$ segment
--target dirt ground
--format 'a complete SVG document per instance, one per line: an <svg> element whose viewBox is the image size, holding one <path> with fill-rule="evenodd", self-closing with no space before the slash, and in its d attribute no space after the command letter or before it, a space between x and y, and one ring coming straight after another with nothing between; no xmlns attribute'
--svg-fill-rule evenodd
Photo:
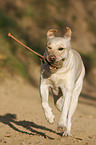
<svg viewBox="0 0 96 145"><path fill-rule="evenodd" d="M72 124L72 130L71 132L73 136L71 137L62 137L60 136L60 132L58 132L57 128L58 120L59 122L60 112L55 108L53 101L53 99L50 95L49 101L50 105L52 108L55 115L55 120L54 124L50 124L46 121L41 105L40 97L39 92L39 87L33 86L32 84L25 80L17 76L11 77L13 76L7 76L6 79L1 77L0 80L0 145L76 145L96 145L96 93L96 89L94 85L93 86L85 80L84 84L84 88L81 95L79 99L79 103L76 111L73 117ZM38 84L39 82L39 74L38 76Z"/></svg>

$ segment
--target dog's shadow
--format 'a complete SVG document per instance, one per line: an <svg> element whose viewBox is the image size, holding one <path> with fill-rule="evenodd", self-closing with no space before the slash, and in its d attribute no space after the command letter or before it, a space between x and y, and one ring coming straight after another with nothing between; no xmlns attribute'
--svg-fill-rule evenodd
<svg viewBox="0 0 96 145"><path fill-rule="evenodd" d="M51 129L44 127L46 126L41 126L36 124L33 122L22 120L24 121L17 121L16 118L16 114L8 114L10 113L6 114L2 116L0 116L0 122L7 125L16 131L22 133L30 135L39 135L47 139L52 139L53 140L55 139L51 137L40 131L38 130L42 129L40 130L45 130L50 132L61 136L61 133L58 133ZM20 126L27 130L27 131L20 130L19 127ZM31 133L28 132L29 130L30 132ZM18 127L15 127L16 126Z"/></svg>

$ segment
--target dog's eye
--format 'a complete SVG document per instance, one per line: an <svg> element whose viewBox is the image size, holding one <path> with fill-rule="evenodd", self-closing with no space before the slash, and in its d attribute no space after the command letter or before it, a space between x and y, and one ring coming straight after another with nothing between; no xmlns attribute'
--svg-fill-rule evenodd
<svg viewBox="0 0 96 145"><path fill-rule="evenodd" d="M57 50L61 51L65 48L60 48Z"/></svg>
<svg viewBox="0 0 96 145"><path fill-rule="evenodd" d="M47 47L49 49L53 49L51 47Z"/></svg>

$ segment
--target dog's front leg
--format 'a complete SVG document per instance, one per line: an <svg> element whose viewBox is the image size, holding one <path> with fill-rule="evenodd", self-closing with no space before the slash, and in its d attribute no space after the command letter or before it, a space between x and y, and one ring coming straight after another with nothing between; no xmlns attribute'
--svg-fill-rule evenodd
<svg viewBox="0 0 96 145"><path fill-rule="evenodd" d="M54 115L52 112L52 110L49 105L48 102L49 88L49 87L45 82L41 82L40 88L41 98L42 108L43 106L45 116L47 120L51 123L55 122L54 121L55 116Z"/></svg>
<svg viewBox="0 0 96 145"><path fill-rule="evenodd" d="M69 89L67 88L62 90L65 90L61 92L63 92L63 98L62 107L62 111L59 123L58 124L58 129L61 129L62 130L66 127L67 128L67 123L66 125L67 121L67 117L68 113L71 100L72 93L72 89ZM69 133L67 129L67 131L68 132L66 132L62 135L68 136L66 135L70 136L71 135L69 130ZM65 94L65 95L64 96L64 94Z"/></svg>

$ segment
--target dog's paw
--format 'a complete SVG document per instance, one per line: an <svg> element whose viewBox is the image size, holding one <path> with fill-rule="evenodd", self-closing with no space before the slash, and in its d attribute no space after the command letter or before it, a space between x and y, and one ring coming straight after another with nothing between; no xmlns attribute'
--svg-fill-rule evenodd
<svg viewBox="0 0 96 145"><path fill-rule="evenodd" d="M62 118L62 121L60 118L60 121L59 121L57 129L61 131L63 131L67 128L66 124L66 120L65 122Z"/></svg>
<svg viewBox="0 0 96 145"><path fill-rule="evenodd" d="M64 131L66 128L66 126L59 124L57 128L57 130L62 131Z"/></svg>
<svg viewBox="0 0 96 145"><path fill-rule="evenodd" d="M63 134L62 136L68 136L69 137L73 135L69 132L71 131L66 130Z"/></svg>
<svg viewBox="0 0 96 145"><path fill-rule="evenodd" d="M54 123L55 117L53 113L48 120L50 124L51 122L51 124Z"/></svg>
<svg viewBox="0 0 96 145"><path fill-rule="evenodd" d="M45 111L45 116L48 122L52 124L53 122L54 124L55 117L53 113L52 112L52 111L49 112Z"/></svg>
<svg viewBox="0 0 96 145"><path fill-rule="evenodd" d="M51 115L46 117L47 121L52 124L53 122L54 124L55 117L52 113Z"/></svg>

